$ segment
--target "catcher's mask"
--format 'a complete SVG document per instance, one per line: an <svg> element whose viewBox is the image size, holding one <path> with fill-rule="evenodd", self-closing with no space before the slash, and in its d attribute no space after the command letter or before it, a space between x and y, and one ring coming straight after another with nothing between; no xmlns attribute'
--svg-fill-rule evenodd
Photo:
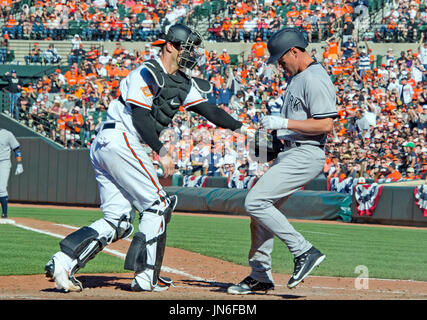
<svg viewBox="0 0 427 320"><path fill-rule="evenodd" d="M184 68L193 69L197 64L201 64L202 59L204 54L204 48L200 45L202 45L202 37L197 31L190 28L182 24L175 24L169 28L166 34L162 34L160 38L152 43L153 46L162 46L168 42L172 43L177 47L180 52L178 59L178 66Z"/></svg>

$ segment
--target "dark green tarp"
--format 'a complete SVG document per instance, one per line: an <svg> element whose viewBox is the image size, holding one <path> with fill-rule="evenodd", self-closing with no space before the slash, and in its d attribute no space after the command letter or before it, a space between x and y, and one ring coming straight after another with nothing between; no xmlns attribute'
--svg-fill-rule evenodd
<svg viewBox="0 0 427 320"><path fill-rule="evenodd" d="M278 207L288 218L295 219L324 220L332 220L351 221L351 212L350 208L352 199L350 195L333 192L321 191L311 191L304 190L296 192L289 197L287 201ZM240 215L247 215L244 206L244 202L248 189L203 188L183 187L170 186L172 187L164 187L167 192L178 196L178 202L176 210L194 212L203 212L220 213Z"/></svg>

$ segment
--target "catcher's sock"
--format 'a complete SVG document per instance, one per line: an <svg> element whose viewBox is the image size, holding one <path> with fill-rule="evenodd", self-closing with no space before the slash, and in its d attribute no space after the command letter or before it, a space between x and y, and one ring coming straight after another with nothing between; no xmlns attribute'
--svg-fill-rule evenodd
<svg viewBox="0 0 427 320"><path fill-rule="evenodd" d="M2 209L2 214L3 216L7 216L8 206L8 196L4 196L6 197L0 197L0 201Z"/></svg>

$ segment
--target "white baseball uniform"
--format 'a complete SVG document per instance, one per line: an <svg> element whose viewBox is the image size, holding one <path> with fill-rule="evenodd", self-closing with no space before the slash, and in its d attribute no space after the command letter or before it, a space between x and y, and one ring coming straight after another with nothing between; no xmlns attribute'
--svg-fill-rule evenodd
<svg viewBox="0 0 427 320"><path fill-rule="evenodd" d="M101 125L100 130L91 147L90 156L94 169L99 188L101 201L101 207L106 219L111 218L117 219L123 214L129 214L133 206L141 213L147 209L152 208L154 203L166 194L160 184L154 167L147 153L140 136L133 125L130 104L151 110L155 96L153 94L159 91L156 83L147 75L145 67L142 65L120 82L120 91L123 99L127 104L122 104L118 99L111 102L107 112L107 121ZM164 232L165 224L164 217L160 215L144 213L141 218L139 226L139 231L145 234L148 241ZM184 102L183 109L207 101L196 88L192 86ZM154 264L156 248L156 241L148 247L148 259ZM151 282L153 270L148 269L140 276ZM169 204L161 202L158 209L163 209ZM167 73L159 59L156 60L163 68L165 73ZM109 128L113 123L115 128Z"/></svg>
<svg viewBox="0 0 427 320"><path fill-rule="evenodd" d="M107 120L102 123L90 149L90 157L98 184L102 210L104 214L104 219L99 219L89 226L97 231L99 235L111 239L115 229L106 220L115 223L124 215L129 219L133 208L142 213L139 225L139 231L145 234L147 242L164 233L166 225L164 216L149 212L143 212L149 209L163 211L169 204L164 200L159 202L166 194L159 182L155 169L147 153L142 140L133 124L131 108L129 104L150 110L153 108L153 101L159 91L158 87L143 63L120 82L121 99L115 99L109 105L107 112ZM207 101L196 88L193 84L183 104L184 109ZM77 263L61 251L54 255L69 272ZM147 264L155 265L157 242L147 245ZM153 283L153 270L148 268L134 276ZM167 72L160 59L156 59L166 74ZM121 226L126 228L126 224Z"/></svg>

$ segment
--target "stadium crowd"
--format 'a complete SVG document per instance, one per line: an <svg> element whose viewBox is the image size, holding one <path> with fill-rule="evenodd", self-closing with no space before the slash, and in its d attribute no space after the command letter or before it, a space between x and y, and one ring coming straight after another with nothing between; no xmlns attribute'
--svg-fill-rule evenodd
<svg viewBox="0 0 427 320"><path fill-rule="evenodd" d="M363 9L352 5L353 11L343 12L343 36L338 36L330 29L319 38L326 43L322 52L311 51L312 56L326 68L337 89L337 106L339 113L333 132L328 138L325 148L327 156L324 173L329 178L336 177L343 179L348 177L395 181L402 179L426 178L427 166L426 122L427 114L427 46L424 42L424 33L419 33L419 48L415 53L410 50L397 53L390 49L383 58L383 63L377 67L375 57L366 40L352 36L352 32L345 31L353 21L354 13L365 14ZM157 51L149 45L133 52L127 51L121 42L117 41L115 50L100 52L96 46L85 48L80 35L76 34L73 38L73 50L67 58L71 68L64 73L58 68L54 74L44 76L35 83L23 84L20 92L10 94L16 101L16 106L12 105L9 113L19 121L68 148L76 148L89 146L101 121L105 120L109 102L119 95L118 86L120 80L146 60L157 56ZM266 43L269 33L220 33L211 41L221 41L218 37L236 37L240 40L254 42L250 53L244 61L236 62L231 60L226 48L218 52L214 50L206 52L206 63L194 69L192 75L210 80L214 89L207 97L210 102L217 104L236 118L251 124L255 128L259 128L259 121L263 115L280 113L287 82L286 76L279 73L274 66L266 65L267 55ZM247 146L243 137L230 131L217 128L195 114L183 112L176 116L170 129L162 137L176 157L176 172L184 175L261 176L269 165L249 161ZM318 5L326 11L337 11L333 3L322 3ZM236 1L226 1L235 11L244 5ZM163 172L156 155L151 154L160 176ZM281 3L283 1L264 1L264 5ZM77 5L84 5L86 1L68 1ZM32 51L41 53L36 42ZM283 27L284 23L279 16L278 28ZM29 63L35 58L30 54L28 58ZM180 5L185 6L189 2L181 1ZM298 21L298 16L287 21ZM119 2L127 5L133 1ZM258 14L263 18L263 11Z"/></svg>
<svg viewBox="0 0 427 320"><path fill-rule="evenodd" d="M334 34L337 28L343 28L348 34L354 27L353 23L356 17L369 17L369 1L365 0L328 1L308 0L251 0L247 1L229 0L216 1L194 0L149 0L145 1L127 0L74 0L70 1L2 0L0 4L0 20L3 20L2 35L14 39L33 39L64 40L78 31L83 40L124 41L151 41L169 25L181 22L189 23L202 16L216 16L207 27L211 41L253 41L258 37L265 41L281 25L298 26L303 28L308 32L310 41L321 41ZM383 17L380 23L373 25L372 32L372 41L415 42L419 37L420 31L425 29L427 21L425 4L421 1L401 0L399 1L373 1L373 3L392 4L391 9L384 12L384 8L377 8L382 10Z"/></svg>

